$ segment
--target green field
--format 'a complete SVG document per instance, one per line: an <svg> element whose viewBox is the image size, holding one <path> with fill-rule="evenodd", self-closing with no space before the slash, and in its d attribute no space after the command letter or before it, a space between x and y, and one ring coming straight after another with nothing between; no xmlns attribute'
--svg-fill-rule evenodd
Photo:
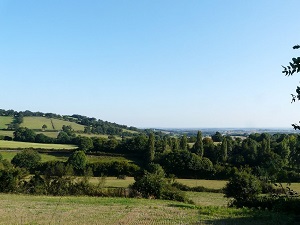
<svg viewBox="0 0 300 225"><path fill-rule="evenodd" d="M265 211L259 211L247 209L240 209L212 206L198 206L171 201L154 200L127 198L110 198L88 197L66 197L36 196L7 194L0 194L0 218L1 216L0 224L83 224L116 225L120 224L125 225L160 225L189 224L194 225L211 224L220 225L251 225L296 224L292 222L296 217ZM210 201L208 196L206 201Z"/></svg>
<svg viewBox="0 0 300 225"><path fill-rule="evenodd" d="M8 141L0 140L0 148L17 149L21 148L26 149L26 148L41 149L56 149L60 150L64 149L68 150L77 148L78 147L74 145L62 144L48 144L34 143L24 142Z"/></svg>
<svg viewBox="0 0 300 225"><path fill-rule="evenodd" d="M0 135L2 136L6 136L13 137L13 135L14 131L0 130Z"/></svg>
<svg viewBox="0 0 300 225"><path fill-rule="evenodd" d="M0 116L0 129L7 129L7 126L12 122L13 118L14 117L8 116Z"/></svg>
<svg viewBox="0 0 300 225"><path fill-rule="evenodd" d="M67 161L68 157L68 155L64 154L53 153L49 152L51 153L40 153L41 159L42 162L51 161ZM3 159L8 159L6 160L11 161L14 156L19 152L21 152L21 150L5 151L1 151L0 149L0 153L3 157Z"/></svg>
<svg viewBox="0 0 300 225"><path fill-rule="evenodd" d="M75 122L71 122L58 119L51 119L44 117L24 117L23 119L23 123L19 126L30 128L28 129L42 130L42 126L45 124L47 126L46 131L56 130L61 130L63 125L69 126L67 125L69 125L76 131L82 131L84 130L84 126L76 123Z"/></svg>

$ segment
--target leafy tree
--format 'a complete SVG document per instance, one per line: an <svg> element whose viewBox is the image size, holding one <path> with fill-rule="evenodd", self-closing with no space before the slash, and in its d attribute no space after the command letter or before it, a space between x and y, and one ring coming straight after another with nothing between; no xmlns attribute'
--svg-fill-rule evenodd
<svg viewBox="0 0 300 225"><path fill-rule="evenodd" d="M45 124L43 124L42 129L44 132L47 128L47 125Z"/></svg>
<svg viewBox="0 0 300 225"><path fill-rule="evenodd" d="M75 170L83 172L82 171L85 169L87 161L87 158L84 152L85 151L76 151L68 158L67 162L68 164L72 165Z"/></svg>
<svg viewBox="0 0 300 225"><path fill-rule="evenodd" d="M197 136L196 142L195 143L192 149L193 152L201 157L202 157L204 153L204 149L203 144L202 135L201 131L198 131Z"/></svg>
<svg viewBox="0 0 300 225"><path fill-rule="evenodd" d="M179 148L182 150L187 150L187 137L185 133L180 139L180 140Z"/></svg>
<svg viewBox="0 0 300 225"><path fill-rule="evenodd" d="M151 171L145 171L143 175L139 177L135 177L135 183L132 185L132 189L140 193L141 193L142 197L147 198L153 197L159 199L161 196L164 188L166 184L164 172L161 166L156 164L150 164L149 169Z"/></svg>
<svg viewBox="0 0 300 225"><path fill-rule="evenodd" d="M250 201L261 193L261 184L259 180L257 178L246 171L240 171L242 172L237 172L234 176L230 178L224 189L225 196L229 198L233 197L235 200L235 204L237 205L241 204L246 201Z"/></svg>
<svg viewBox="0 0 300 225"><path fill-rule="evenodd" d="M0 170L0 192L13 192L18 190L19 184L22 179L27 175L26 171L22 170L18 168L12 168L10 169Z"/></svg>
<svg viewBox="0 0 300 225"><path fill-rule="evenodd" d="M296 57L298 58L292 58L292 61L288 63L290 64L287 66L282 66L283 68L282 74L283 72L285 75L286 76L290 76L294 74L295 73L299 73L300 71L300 57ZM300 87L298 86L297 85L296 92L296 96L295 94L291 94L292 96L292 102L294 102L297 100L295 99L300 100ZM296 131L296 129L300 130L300 126L297 124L292 124L292 125ZM294 48L292 49L299 49L300 47L300 45L296 45L292 47Z"/></svg>
<svg viewBox="0 0 300 225"><path fill-rule="evenodd" d="M41 160L41 156L40 155L37 151L26 149L27 150L22 150L21 152L16 154L11 161L13 165L19 167L23 168L27 168L29 170L35 168Z"/></svg>
<svg viewBox="0 0 300 225"><path fill-rule="evenodd" d="M154 161L155 153L155 145L154 134L152 133L150 133L148 139L146 154L146 163L148 163L148 164Z"/></svg>
<svg viewBox="0 0 300 225"><path fill-rule="evenodd" d="M68 136L74 138L76 135L74 130L71 125L63 125L62 127L62 131L66 133L67 133Z"/></svg>
<svg viewBox="0 0 300 225"><path fill-rule="evenodd" d="M58 143L67 144L71 143L72 139L66 132L62 131L60 131L57 137L57 141Z"/></svg>
<svg viewBox="0 0 300 225"><path fill-rule="evenodd" d="M94 146L93 147L93 142L91 138L83 136L78 136L76 139L76 144L77 144L79 149L85 152L92 150Z"/></svg>
<svg viewBox="0 0 300 225"><path fill-rule="evenodd" d="M19 127L21 128L16 129L14 133L14 140L16 141L29 142L33 142L35 141L35 137L36 135L34 131L28 128L24 127Z"/></svg>
<svg viewBox="0 0 300 225"><path fill-rule="evenodd" d="M54 139L47 136L42 133L40 133L36 135L35 138L35 142L40 143L53 143L54 141Z"/></svg>
<svg viewBox="0 0 300 225"><path fill-rule="evenodd" d="M221 144L221 147L220 158L222 162L226 162L228 157L228 149L227 140L228 139L224 138Z"/></svg>
<svg viewBox="0 0 300 225"><path fill-rule="evenodd" d="M222 134L220 132L216 132L213 136L212 134L212 140L215 142L222 142L223 138Z"/></svg>

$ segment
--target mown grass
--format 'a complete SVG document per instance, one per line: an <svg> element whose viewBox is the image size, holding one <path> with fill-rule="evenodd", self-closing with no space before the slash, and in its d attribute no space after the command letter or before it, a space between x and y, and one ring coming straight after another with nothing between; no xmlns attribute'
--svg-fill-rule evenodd
<svg viewBox="0 0 300 225"><path fill-rule="evenodd" d="M14 149L24 149L28 148L39 149L56 149L60 150L64 149L68 150L77 148L78 147L74 145L62 144L48 144L36 143L24 142L8 141L0 140L0 148L5 149L3 148Z"/></svg>
<svg viewBox="0 0 300 225"><path fill-rule="evenodd" d="M14 131L0 130L0 135L2 136L6 136L13 137L13 135Z"/></svg>
<svg viewBox="0 0 300 225"><path fill-rule="evenodd" d="M188 179L176 179L177 181L190 187L203 186L207 188L214 189L222 189L222 188L226 186L224 185L228 182L224 180L212 180Z"/></svg>
<svg viewBox="0 0 300 225"><path fill-rule="evenodd" d="M13 121L13 117L9 116L0 116L0 129L7 129L8 125Z"/></svg>
<svg viewBox="0 0 300 225"><path fill-rule="evenodd" d="M295 216L274 213L266 211L261 211L246 209L238 209L212 206L200 207L194 205L170 201L124 198L108 198L86 197L64 197L36 196L5 194L0 194L0 224L98 224L113 225L118 224L129 225L134 224L147 225L162 224L166 225L177 224L188 224L201 225L199 224L231 225L240 224L245 225L256 224L260 225L279 224L298 224L295 221Z"/></svg>

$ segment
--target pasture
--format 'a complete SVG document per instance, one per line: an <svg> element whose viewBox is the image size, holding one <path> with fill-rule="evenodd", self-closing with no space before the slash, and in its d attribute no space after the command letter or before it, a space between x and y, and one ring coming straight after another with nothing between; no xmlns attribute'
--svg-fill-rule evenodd
<svg viewBox="0 0 300 225"><path fill-rule="evenodd" d="M13 117L9 116L0 116L0 129L7 129L8 125L13 121Z"/></svg>
<svg viewBox="0 0 300 225"><path fill-rule="evenodd" d="M2 130L0 130L0 135L3 136L8 136L13 138L14 134L13 136L14 131Z"/></svg>
<svg viewBox="0 0 300 225"><path fill-rule="evenodd" d="M34 143L26 142L8 141L0 140L0 148L3 149L7 148L8 149L24 149L28 148L39 149L52 149L61 150L65 149L66 150L76 149L78 147L74 145L64 144L50 144Z"/></svg>
<svg viewBox="0 0 300 225"><path fill-rule="evenodd" d="M84 130L84 126L76 123L75 122L71 122L58 119L52 119L44 117L24 117L23 119L23 123L19 126L24 127L26 127L30 129L38 130L42 130L42 127L44 124L48 127L44 130L48 131L55 130L61 130L63 125L69 126L67 125L69 125L76 131L82 131Z"/></svg>
<svg viewBox="0 0 300 225"><path fill-rule="evenodd" d="M114 225L118 224L127 225L144 225L157 225L161 224L166 225L173 224L216 225L248 225L252 224L261 225L286 224L300 224L295 222L295 217L266 211L259 211L248 209L238 209L216 206L199 206L171 201L127 198L81 197L70 197L37 196L6 194L0 194L0 224L85 224Z"/></svg>

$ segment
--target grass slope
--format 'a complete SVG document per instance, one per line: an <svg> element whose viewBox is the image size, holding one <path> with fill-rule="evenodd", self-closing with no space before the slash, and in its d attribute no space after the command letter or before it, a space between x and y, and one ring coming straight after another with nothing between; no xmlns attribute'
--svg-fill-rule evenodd
<svg viewBox="0 0 300 225"><path fill-rule="evenodd" d="M10 141L6 141L0 140L0 148L17 149L21 148L24 149L28 148L39 149L57 149L61 150L64 149L68 150L71 149L75 149L78 147L74 145L60 144L48 144L36 143L24 142Z"/></svg>
<svg viewBox="0 0 300 225"><path fill-rule="evenodd" d="M8 116L0 116L0 129L7 129L7 126L12 122L13 118L14 117Z"/></svg>
<svg viewBox="0 0 300 225"><path fill-rule="evenodd" d="M43 125L45 124L47 126L46 131L57 130L61 130L63 125L69 126L67 125L69 125L76 131L82 131L84 130L84 126L76 123L57 119L51 119L44 117L24 117L23 119L23 123L19 126L24 127L26 127L30 129L39 129L41 130Z"/></svg>
<svg viewBox="0 0 300 225"><path fill-rule="evenodd" d="M169 201L139 199L119 198L76 197L64 197L36 196L5 194L0 194L0 218L1 216L0 224L94 224L113 225L118 224L129 225L134 224L149 225L162 224L166 225L177 224L207 224L224 225L228 224L232 225L237 224L246 225L255 224L259 225L288 224L298 224L292 221L296 219L292 216L263 211L258 211L246 209L231 209L224 207L198 207L193 205Z"/></svg>

